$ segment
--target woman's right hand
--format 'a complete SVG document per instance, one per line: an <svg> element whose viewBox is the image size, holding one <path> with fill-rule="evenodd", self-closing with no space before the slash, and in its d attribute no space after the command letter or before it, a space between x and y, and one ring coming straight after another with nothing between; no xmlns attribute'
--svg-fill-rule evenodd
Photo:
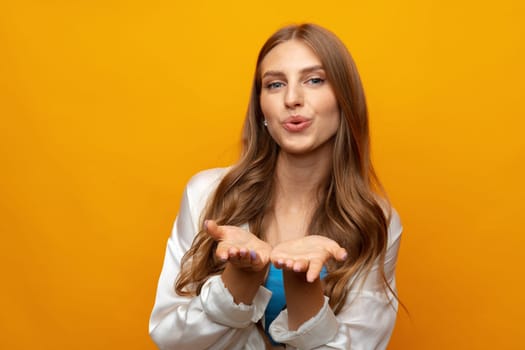
<svg viewBox="0 0 525 350"><path fill-rule="evenodd" d="M235 226L222 225L218 226L214 220L206 220L204 224L207 233L218 242L217 248L215 253L218 259L224 262L228 261L237 268L247 271L261 271L267 267L270 260L270 256L272 248L268 243L261 240L248 231Z"/></svg>

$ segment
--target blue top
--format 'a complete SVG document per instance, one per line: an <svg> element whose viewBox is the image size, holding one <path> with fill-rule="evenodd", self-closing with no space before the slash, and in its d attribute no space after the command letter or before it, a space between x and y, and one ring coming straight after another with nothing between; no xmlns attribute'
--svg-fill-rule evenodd
<svg viewBox="0 0 525 350"><path fill-rule="evenodd" d="M281 270L276 268L273 264L270 264L270 268L264 286L273 293L265 311L265 331L273 345L279 345L271 337L268 331L270 325L273 321L286 306L286 301L284 289L284 284ZM322 280L328 272L324 266L320 274Z"/></svg>

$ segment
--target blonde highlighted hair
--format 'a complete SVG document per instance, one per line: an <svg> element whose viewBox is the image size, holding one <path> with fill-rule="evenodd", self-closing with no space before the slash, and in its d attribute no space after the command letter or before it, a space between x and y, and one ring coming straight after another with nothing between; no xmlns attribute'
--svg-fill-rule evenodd
<svg viewBox="0 0 525 350"><path fill-rule="evenodd" d="M368 115L364 92L356 66L344 44L332 32L313 24L286 26L272 35L263 46L258 56L251 94L242 135L243 146L240 160L226 174L211 197L202 217L215 219L221 225L240 225L248 223L253 234L264 240L264 218L272 208L274 189L274 172L279 148L263 126L264 117L260 104L261 82L261 62L274 47L289 40L298 40L309 46L319 58L336 97L341 112L341 121L335 136L331 166L326 182L319 189L319 200L309 225L309 234L319 234L335 240L351 254L344 263L329 262L328 273L323 281L325 293L330 299L330 305L337 314L341 310L358 275L368 273L375 262L379 261L380 271L385 287L391 290L385 278L383 267L387 244L387 233L389 218L389 204L371 163ZM222 271L224 264L216 260L214 254L216 243L205 231L199 231L191 247L182 259L182 270L176 282L176 292L181 295L199 295L202 286L209 277Z"/></svg>

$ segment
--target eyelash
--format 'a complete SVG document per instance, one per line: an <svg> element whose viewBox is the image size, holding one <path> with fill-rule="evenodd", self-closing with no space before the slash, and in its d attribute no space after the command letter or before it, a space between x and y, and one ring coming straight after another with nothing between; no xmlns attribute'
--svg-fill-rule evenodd
<svg viewBox="0 0 525 350"><path fill-rule="evenodd" d="M306 81L309 82L315 85L322 84L325 80L319 77L314 77L316 78L311 78ZM317 82L314 82L315 81Z"/></svg>
<svg viewBox="0 0 525 350"><path fill-rule="evenodd" d="M316 77L306 80L307 83L314 85L319 85L325 82L325 79L319 77ZM285 84L282 82L272 82L267 84L266 83L266 88L271 90L274 89L281 87Z"/></svg>
<svg viewBox="0 0 525 350"><path fill-rule="evenodd" d="M267 89L275 89L282 86L285 83L279 82L270 82L272 83L268 83L266 86ZM280 86L275 86L278 85Z"/></svg>

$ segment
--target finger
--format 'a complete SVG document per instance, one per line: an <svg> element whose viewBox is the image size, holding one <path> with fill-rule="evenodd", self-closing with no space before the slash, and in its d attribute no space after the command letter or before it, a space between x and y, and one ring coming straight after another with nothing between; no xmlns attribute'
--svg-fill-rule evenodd
<svg viewBox="0 0 525 350"><path fill-rule="evenodd" d="M341 247L340 245L333 241L333 245L332 245L327 249L328 251L332 256L332 257L338 261L343 261L347 259L348 255L346 249Z"/></svg>
<svg viewBox="0 0 525 350"><path fill-rule="evenodd" d="M230 247L228 250L229 258L231 259L235 258L239 258L239 249L236 247Z"/></svg>
<svg viewBox="0 0 525 350"><path fill-rule="evenodd" d="M294 261L295 260L290 259L286 259L285 262L285 266L288 270L292 270L293 269Z"/></svg>
<svg viewBox="0 0 525 350"><path fill-rule="evenodd" d="M257 263L262 265L264 267L269 263L270 259L270 252L265 250L261 250L263 251L259 251L256 253L257 259Z"/></svg>
<svg viewBox="0 0 525 350"><path fill-rule="evenodd" d="M346 260L348 258L348 254L345 248L339 248L335 255L334 256L334 257L336 260L341 262Z"/></svg>
<svg viewBox="0 0 525 350"><path fill-rule="evenodd" d="M239 249L239 259L240 263L244 264L244 265L248 266L252 265L252 261L249 249L243 247Z"/></svg>
<svg viewBox="0 0 525 350"><path fill-rule="evenodd" d="M285 264L283 259L277 259L273 261L272 262L277 269L281 269L283 268Z"/></svg>
<svg viewBox="0 0 525 350"><path fill-rule="evenodd" d="M224 236L223 230L218 226L214 220L205 220L204 223L204 227L206 231L210 236L216 240L222 240Z"/></svg>
<svg viewBox="0 0 525 350"><path fill-rule="evenodd" d="M296 260L293 265L293 271L296 272L303 272L307 271L309 265L307 260L303 259L298 259L300 260Z"/></svg>
<svg viewBox="0 0 525 350"><path fill-rule="evenodd" d="M310 260L307 273L306 276L307 281L311 283L315 281L319 276L323 266L323 262L320 260L314 259L316 260Z"/></svg>
<svg viewBox="0 0 525 350"><path fill-rule="evenodd" d="M264 266L267 264L267 260L262 257L258 252L252 249L252 250L249 251L248 256L250 262L253 266L257 266L261 265Z"/></svg>
<svg viewBox="0 0 525 350"><path fill-rule="evenodd" d="M217 246L215 253L215 254L220 260L224 262L228 260L229 256L229 250L231 246L228 244L223 243L225 242L220 242Z"/></svg>
<svg viewBox="0 0 525 350"><path fill-rule="evenodd" d="M248 249L244 247L241 247L239 250L239 255L242 259L243 258L247 257L248 253Z"/></svg>
<svg viewBox="0 0 525 350"><path fill-rule="evenodd" d="M258 258L258 257L257 253L253 250L250 250L249 255L250 255L250 259L255 262Z"/></svg>
<svg viewBox="0 0 525 350"><path fill-rule="evenodd" d="M260 271L266 264L261 260L261 256L254 250L250 250L248 254L248 261L250 265L253 269L255 271Z"/></svg>
<svg viewBox="0 0 525 350"><path fill-rule="evenodd" d="M269 258L271 262L276 268L281 269L284 265L284 259L281 255L276 253L274 249L273 251L270 252L270 254Z"/></svg>

